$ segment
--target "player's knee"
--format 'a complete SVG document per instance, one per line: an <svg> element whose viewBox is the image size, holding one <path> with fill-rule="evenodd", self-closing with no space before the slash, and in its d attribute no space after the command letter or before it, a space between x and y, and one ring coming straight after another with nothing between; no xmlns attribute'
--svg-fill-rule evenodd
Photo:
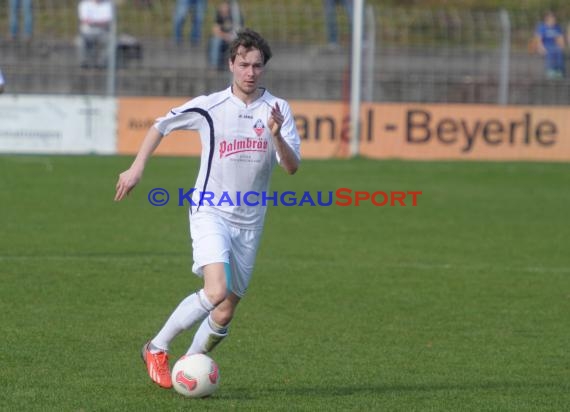
<svg viewBox="0 0 570 412"><path fill-rule="evenodd" d="M227 295L227 290L225 285L217 285L213 286L211 285L205 288L205 293L212 305L217 306L224 301Z"/></svg>
<svg viewBox="0 0 570 412"><path fill-rule="evenodd" d="M223 326L227 326L231 321L233 317L234 313L234 308L230 307L218 307L217 309L212 315L213 320L219 325Z"/></svg>

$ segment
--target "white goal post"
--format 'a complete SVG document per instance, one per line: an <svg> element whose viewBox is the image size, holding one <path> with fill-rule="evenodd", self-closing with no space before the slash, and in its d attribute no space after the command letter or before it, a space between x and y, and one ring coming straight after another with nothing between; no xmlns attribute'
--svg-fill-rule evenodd
<svg viewBox="0 0 570 412"><path fill-rule="evenodd" d="M350 107L350 128L351 134L350 151L351 157L357 156L359 152L360 117L361 95L362 73L362 57L363 35L363 22L364 0L354 0L353 18L352 25L352 47L351 70Z"/></svg>

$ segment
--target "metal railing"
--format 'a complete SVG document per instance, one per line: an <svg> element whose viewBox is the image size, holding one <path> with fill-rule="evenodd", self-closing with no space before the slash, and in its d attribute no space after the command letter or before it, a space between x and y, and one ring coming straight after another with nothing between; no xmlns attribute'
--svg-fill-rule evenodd
<svg viewBox="0 0 570 412"><path fill-rule="evenodd" d="M536 104L570 104L570 83L568 78L553 81L545 78L543 57L529 53L528 46L540 16L533 12L520 11L516 12L395 8L382 7L379 0L368 0L366 8L364 34L364 99L374 101L399 102L438 102ZM215 1L210 0L199 45L175 45L172 35L173 0L153 0L150 7L143 6L143 1L127 0L117 1L117 70L83 69L78 65L77 46L77 0L36 0L34 12L34 34L32 40L9 40L8 13L0 15L0 67L6 77L6 93L107 94L111 88L116 95L194 96L227 85L228 74L209 70L207 63L207 44L214 16ZM292 0L285 2L270 0L256 0L240 2L246 26L257 29L268 39L275 52L266 76L266 84L288 99L344 100L348 98L351 34L349 20L341 6L338 10L340 42L336 48L327 44L326 23L321 0ZM570 16L558 15L559 21L564 27ZM191 23L189 18L186 24L186 33Z"/></svg>

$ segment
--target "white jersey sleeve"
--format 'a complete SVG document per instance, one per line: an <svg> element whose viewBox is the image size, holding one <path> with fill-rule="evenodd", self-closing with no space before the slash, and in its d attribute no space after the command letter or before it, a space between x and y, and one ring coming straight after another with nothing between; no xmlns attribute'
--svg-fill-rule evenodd
<svg viewBox="0 0 570 412"><path fill-rule="evenodd" d="M201 104L206 100L206 96L201 96L187 102L181 106L174 108L164 116L157 119L155 123L155 127L163 136L169 134L175 130L199 130L205 120L200 108Z"/></svg>

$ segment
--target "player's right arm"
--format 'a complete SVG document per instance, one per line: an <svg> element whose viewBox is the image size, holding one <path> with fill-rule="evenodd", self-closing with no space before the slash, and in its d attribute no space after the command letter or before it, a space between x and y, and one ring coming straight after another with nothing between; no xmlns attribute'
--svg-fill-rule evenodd
<svg viewBox="0 0 570 412"><path fill-rule="evenodd" d="M138 153L130 168L120 174L116 187L115 201L122 201L138 183L142 177L146 163L160 142L163 136L154 126L151 126L148 131L142 143Z"/></svg>
<svg viewBox="0 0 570 412"><path fill-rule="evenodd" d="M203 118L201 115L188 109L198 107L205 99L204 95L190 101L179 107L173 109L163 117L157 119L156 123L150 127L142 143L138 153L130 168L119 175L119 179L116 186L116 192L114 200L119 201L125 198L133 188L137 185L141 178L147 161L160 143L163 137L176 130L198 130Z"/></svg>

